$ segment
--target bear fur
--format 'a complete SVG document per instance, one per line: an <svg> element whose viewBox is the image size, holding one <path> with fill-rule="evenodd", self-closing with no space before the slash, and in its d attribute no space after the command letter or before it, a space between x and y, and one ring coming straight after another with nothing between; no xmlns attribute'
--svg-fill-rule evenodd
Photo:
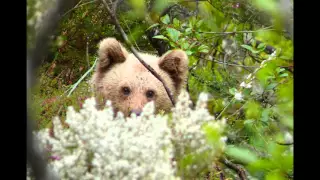
<svg viewBox="0 0 320 180"><path fill-rule="evenodd" d="M97 65L91 81L93 86L97 102L97 106L101 108L107 100L111 101L114 108L115 112L121 111L125 116L129 116L131 113L140 114L145 104L150 101L154 101L155 106L157 113L160 110L167 112L172 109L172 104L161 82L148 71L133 54L128 52L115 38L104 38L99 45ZM188 57L183 50L173 50L168 52L160 57L144 53L139 53L140 57L156 71L162 78L170 90L175 100L177 100L177 98L182 89L185 88L187 82L188 66Z"/></svg>

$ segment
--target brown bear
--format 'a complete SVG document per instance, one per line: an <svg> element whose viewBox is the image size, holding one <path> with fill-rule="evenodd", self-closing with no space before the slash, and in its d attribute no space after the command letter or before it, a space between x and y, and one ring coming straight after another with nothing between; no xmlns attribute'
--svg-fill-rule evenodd
<svg viewBox="0 0 320 180"><path fill-rule="evenodd" d="M129 116L131 113L140 114L145 104L150 101L154 101L156 111L162 110L167 113L173 106L162 83L147 70L133 54L128 52L115 38L105 38L99 43L98 60L96 68L92 78L92 83L94 91L96 94L97 107L101 107L106 100L110 100L115 111L116 112L121 111L125 116ZM188 66L188 57L183 50L173 50L168 52L160 57L144 53L139 53L140 57L156 71L162 78L170 90L175 100L176 100L180 92L185 86L187 82ZM98 99L102 97L102 101Z"/></svg>

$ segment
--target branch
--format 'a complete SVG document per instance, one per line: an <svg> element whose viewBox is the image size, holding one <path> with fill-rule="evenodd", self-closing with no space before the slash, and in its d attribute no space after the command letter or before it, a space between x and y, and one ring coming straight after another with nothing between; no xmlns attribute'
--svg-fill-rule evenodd
<svg viewBox="0 0 320 180"><path fill-rule="evenodd" d="M130 49L134 55L135 55L142 65L148 69L163 85L174 107L175 103L173 96L171 92L167 86L162 78L156 72L151 66L144 62L138 53L138 51L134 48L132 44L128 38L126 34L120 25L115 13L113 12L105 0L102 0L103 3L112 19L114 24L121 34L126 43L130 48ZM110 3L112 3L111 0L110 1Z"/></svg>
<svg viewBox="0 0 320 180"><path fill-rule="evenodd" d="M292 142L275 142L279 145L289 146L295 144Z"/></svg>
<svg viewBox="0 0 320 180"><path fill-rule="evenodd" d="M223 159L218 160L229 168L237 172L238 175L241 180L246 180L248 179L246 173L245 169L241 167L240 166L233 163L225 158L221 158Z"/></svg>
<svg viewBox="0 0 320 180"><path fill-rule="evenodd" d="M48 13L48 14L42 22L42 25L36 35L35 42L35 46L30 50L28 50L27 59L27 94L30 94L29 90L35 83L35 75L36 69L40 66L42 57L47 54L48 48L49 38L57 27L61 16L59 15L64 13L68 8L73 6L76 2L75 0L69 1L62 0L58 0L56 4ZM32 134L34 125L30 115L30 110L27 106L27 161L30 165L35 179L47 180L56 179L51 172L47 170L47 165L42 155L38 145L38 141L36 139ZM30 99L26 100L29 104Z"/></svg>
<svg viewBox="0 0 320 180"><path fill-rule="evenodd" d="M231 34L248 33L253 33L261 31L271 31L276 29L268 29L271 27L266 27L264 28L263 28L259 30L251 31L253 30L245 31L241 31L225 32L204 32L200 31L197 33L212 34L220 34L224 35Z"/></svg>

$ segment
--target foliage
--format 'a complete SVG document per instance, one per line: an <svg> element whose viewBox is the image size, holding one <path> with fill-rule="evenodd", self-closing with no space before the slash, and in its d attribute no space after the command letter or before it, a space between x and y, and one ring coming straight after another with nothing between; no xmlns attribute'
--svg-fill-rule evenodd
<svg viewBox="0 0 320 180"><path fill-rule="evenodd" d="M138 50L153 53L155 52L145 35L146 29L159 28L160 34L155 35L153 39L160 39L168 43L171 48L179 48L186 51L190 59L189 70L188 88L192 101L196 102L201 91L209 93L208 110L219 119L225 118L227 122L227 147L223 156L244 167L248 176L253 179L293 179L293 42L288 36L287 26L281 22L286 18L284 12L278 13L280 5L276 1L268 0L241 1L221 0L198 1L198 5L193 1L170 1L156 0L140 1L131 7L133 0L120 6L117 12L121 25ZM94 63L97 43L104 37L111 36L121 39L100 1L81 1L78 5L63 16L62 23L57 32L52 45L52 57L47 57L39 72L39 86L33 97L39 128L48 127L52 124L51 120L54 115L61 115L64 120L66 106L72 105L77 107L85 97L89 97L88 86L85 78L70 96L66 97L64 93L76 83ZM28 21L35 17L35 0L28 0ZM174 10L160 17L161 12L167 7L176 4L184 8L182 12ZM215 163L223 168L221 172L227 177L233 177L235 173L223 164ZM34 31L33 27L29 22L28 31L30 40ZM209 173L211 168L205 168L197 175ZM58 96L57 100L47 103L53 98ZM146 11L136 11L142 8ZM187 157L184 162L189 162Z"/></svg>

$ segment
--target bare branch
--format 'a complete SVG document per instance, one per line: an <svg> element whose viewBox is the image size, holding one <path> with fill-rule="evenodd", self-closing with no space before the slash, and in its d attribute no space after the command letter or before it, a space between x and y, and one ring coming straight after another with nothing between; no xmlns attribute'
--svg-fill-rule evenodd
<svg viewBox="0 0 320 180"><path fill-rule="evenodd" d="M253 30L249 31L241 31L225 32L204 32L200 31L197 33L212 34L220 34L224 35L231 34L248 33L253 33L263 31L268 31L277 30L275 29L270 29L271 25L270 27L266 27L258 30L252 31Z"/></svg>
<svg viewBox="0 0 320 180"><path fill-rule="evenodd" d="M275 142L280 145L289 146L295 144L292 142Z"/></svg>
<svg viewBox="0 0 320 180"><path fill-rule="evenodd" d="M175 103L173 96L171 92L165 83L161 76L159 76L156 72L151 66L144 62L138 53L138 52L134 47L128 38L126 34L120 25L120 24L116 16L115 12L113 12L105 0L102 0L103 3L107 10L107 11L111 17L111 18L117 29L118 29L126 43L130 48L130 49L134 55L135 55L142 65L146 67L163 85L174 107ZM109 0L111 2L112 4L111 0Z"/></svg>
<svg viewBox="0 0 320 180"><path fill-rule="evenodd" d="M93 0L88 2L82 3L82 0L80 0L78 4L73 7L73 8L69 10L65 13L64 14L63 16L67 15L67 14L76 9L86 5L89 4L97 2L99 0Z"/></svg>
<svg viewBox="0 0 320 180"><path fill-rule="evenodd" d="M248 179L246 173L245 169L244 169L238 165L235 164L225 158L221 158L223 159L218 160L229 168L237 172L238 175L241 180L246 180Z"/></svg>

